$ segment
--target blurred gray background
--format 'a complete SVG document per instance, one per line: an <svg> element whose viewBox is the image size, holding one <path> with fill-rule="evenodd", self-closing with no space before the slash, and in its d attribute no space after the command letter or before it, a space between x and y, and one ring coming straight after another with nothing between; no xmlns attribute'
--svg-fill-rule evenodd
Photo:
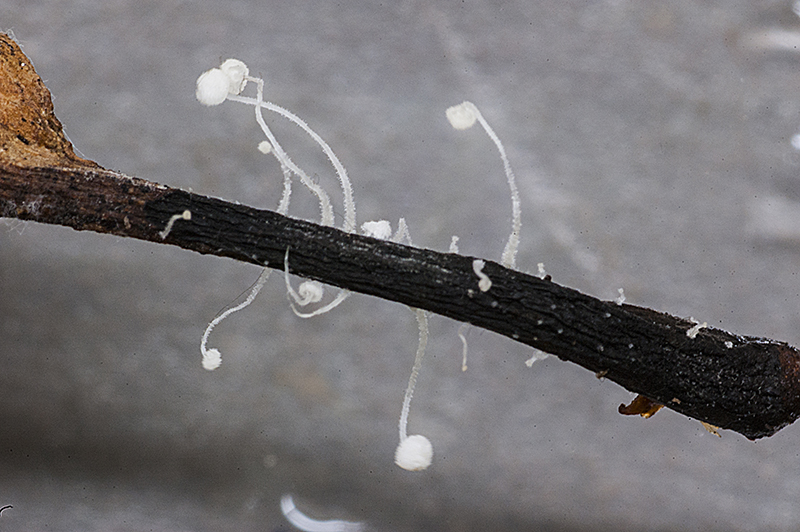
<svg viewBox="0 0 800 532"><path fill-rule="evenodd" d="M498 260L510 225L510 203L500 158L481 131L454 132L444 118L444 108L468 99L476 103L506 146L523 196L523 234L518 266L533 273L540 261L557 282L609 300L623 287L628 300L739 333L800 342L800 153L791 143L800 126L800 21L790 1L663 2L607 1L323 2L139 0L57 1L6 0L0 8L0 29L13 31L53 94L56 112L79 152L112 170L267 209L276 207L282 185L278 165L255 150L262 137L249 106L232 103L206 109L193 98L196 76L232 56L266 79L266 98L299 114L329 142L352 175L360 222L406 217L416 245L444 251L458 234L462 253ZM258 268L158 245L5 219L0 226L0 491L0 530L171 531L290 531L278 508L281 494L290 493L301 510L316 518L361 521L374 531L439 530L796 530L800 524L800 425L755 443L728 431L719 440L694 421L665 410L648 421L615 413L633 394L555 357L526 368L530 349L476 328L469 331L469 371L462 373L458 323L434 316L428 353L411 408L409 432L426 434L435 446L434 464L424 473L409 473L392 465L400 405L416 350L414 315L402 306L355 294L332 313L312 320L297 319L287 305L282 279L276 275L251 307L218 326L209 343L223 350L223 367L210 373L200 366L199 343L205 324L256 280ZM267 116L290 155L332 193L341 223L341 194L323 153L292 124ZM316 206L298 187L291 214L315 219Z"/></svg>

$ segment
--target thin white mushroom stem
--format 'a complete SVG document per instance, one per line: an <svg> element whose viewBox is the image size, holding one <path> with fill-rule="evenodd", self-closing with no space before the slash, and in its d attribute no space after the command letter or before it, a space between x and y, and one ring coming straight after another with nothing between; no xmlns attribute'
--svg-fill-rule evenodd
<svg viewBox="0 0 800 532"><path fill-rule="evenodd" d="M451 242L449 248L449 253L458 254L459 254L459 249L458 245L459 237L455 235L453 235L451 239Z"/></svg>
<svg viewBox="0 0 800 532"><path fill-rule="evenodd" d="M291 176L287 168L284 167L284 186L282 195L277 210L278 214L286 215L288 211L292 188Z"/></svg>
<svg viewBox="0 0 800 532"><path fill-rule="evenodd" d="M470 324L468 323L463 323L459 328L458 332L458 336L462 343L462 372L466 372L468 368L467 364L468 350L468 345L466 337L466 332L468 331Z"/></svg>
<svg viewBox="0 0 800 532"><path fill-rule="evenodd" d="M203 334L200 347L203 359L203 367L208 370L215 370L221 363L221 354L219 350L215 348L207 349L207 345L208 339L212 331L216 326L230 315L245 308L251 304L266 282L272 270L265 267L245 300L241 303L222 312L211 321L207 326Z"/></svg>
<svg viewBox="0 0 800 532"><path fill-rule="evenodd" d="M292 113L276 105L264 101L263 96L264 81L260 78L249 76L249 69L242 61L235 59L228 59L219 67L210 69L199 76L196 85L196 97L203 105L216 106L227 100L253 105L255 109L256 120L268 140L259 144L259 150L266 154L271 152L280 163L285 178L291 173L297 175L303 184L317 196L320 203L322 225L330 226L334 224L333 210L327 193L317 184L312 181L305 172L296 165L282 148L264 120L261 111L262 107L278 113L298 125L311 136L323 149L335 167L344 191L345 214L345 229L353 233L355 229L355 208L352 196L352 189L344 167L324 140L312 130L308 126L304 121ZM256 84L256 98L246 98L239 95L249 81ZM281 206L286 205L288 210L288 201L291 190L285 186Z"/></svg>
<svg viewBox="0 0 800 532"><path fill-rule="evenodd" d="M163 231L159 232L159 236L164 240L168 236L172 229L175 222L179 220L184 220L188 221L191 220L191 210L185 210L181 212L183 213L173 215L168 221Z"/></svg>
<svg viewBox="0 0 800 532"><path fill-rule="evenodd" d="M291 196L292 188L291 176L292 176L291 170L283 164L280 164L284 180L284 186L281 198L277 210L278 214L287 215ZM272 146L268 141L264 140L257 145L258 150L264 154L270 154L273 150Z"/></svg>
<svg viewBox="0 0 800 532"><path fill-rule="evenodd" d="M264 100L260 96L255 99L238 95L228 95L229 100L256 106L256 108L263 108L276 113L286 118L301 128L321 147L336 171L342 189L345 213L344 217L343 230L347 232L356 232L356 212L351 183L344 166L324 139L308 126L304 120L290 111L273 103ZM263 81L259 78L246 78L256 83L259 88L259 94L263 94Z"/></svg>
<svg viewBox="0 0 800 532"><path fill-rule="evenodd" d="M341 520L317 520L310 517L298 510L291 496L287 494L281 497L280 506L281 510L287 521L300 530L304 532L362 532L365 528L364 523Z"/></svg>
<svg viewBox="0 0 800 532"><path fill-rule="evenodd" d="M245 80L255 82L257 89L257 98L252 98L229 94L227 99L251 105L255 108L256 120L272 147L271 151L279 161L282 167L286 167L299 177L303 185L316 195L320 203L321 215L321 225L333 226L334 222L333 209L329 197L325 191L316 183L299 167L295 164L283 149L266 123L261 112L263 102L263 89L264 83L262 79L247 76Z"/></svg>
<svg viewBox="0 0 800 532"><path fill-rule="evenodd" d="M446 114L449 121L454 128L459 130L466 129L472 126L476 120L478 121L497 148L501 157L511 194L512 204L512 229L502 255L502 265L515 270L516 266L515 258L518 250L521 227L521 204L514 174L502 143L499 138L475 105L471 102L466 101L460 104L447 109Z"/></svg>
<svg viewBox="0 0 800 532"><path fill-rule="evenodd" d="M420 309L415 309L415 312L419 330L419 340L415 360L404 397L399 424L399 434L401 442L407 438L407 426L410 404L427 345L429 331L428 326L427 312Z"/></svg>
<svg viewBox="0 0 800 532"><path fill-rule="evenodd" d="M475 113L478 121L487 133L496 146L500 154L510 190L512 199L512 229L502 255L502 262L505 267L513 269L516 267L515 260L518 248L521 228L521 204L514 174L512 170L505 150L499 138L474 104L467 102L471 106Z"/></svg>
<svg viewBox="0 0 800 532"><path fill-rule="evenodd" d="M305 313L298 311L294 304L290 302L295 315L301 318L311 318L328 312L339 306L350 294L350 292L346 290L340 290L332 301L324 306L311 312Z"/></svg>
<svg viewBox="0 0 800 532"><path fill-rule="evenodd" d="M413 246L412 240L405 219L401 217L398 221L398 227L394 235L390 241L401 244L405 244L409 246Z"/></svg>
<svg viewBox="0 0 800 532"><path fill-rule="evenodd" d="M429 439L419 434L407 436L407 425L410 403L426 348L428 335L428 326L427 313L420 309L415 309L419 331L419 341L414 364L405 394L399 422L399 434L400 440L395 452L395 462L399 467L411 471L422 471L431 465L433 456L433 448Z"/></svg>

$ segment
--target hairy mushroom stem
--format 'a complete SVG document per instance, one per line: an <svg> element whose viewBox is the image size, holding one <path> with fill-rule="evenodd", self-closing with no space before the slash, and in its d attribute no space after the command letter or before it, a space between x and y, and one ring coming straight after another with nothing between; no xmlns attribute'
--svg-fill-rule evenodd
<svg viewBox="0 0 800 532"><path fill-rule="evenodd" d="M425 469L432 463L433 450L430 442L424 435L418 435L407 436L407 427L410 405L425 352L429 335L427 312L416 308L415 312L419 330L419 340L414 363L405 393L398 426L400 440L395 452L395 462L399 467L412 471L420 471Z"/></svg>

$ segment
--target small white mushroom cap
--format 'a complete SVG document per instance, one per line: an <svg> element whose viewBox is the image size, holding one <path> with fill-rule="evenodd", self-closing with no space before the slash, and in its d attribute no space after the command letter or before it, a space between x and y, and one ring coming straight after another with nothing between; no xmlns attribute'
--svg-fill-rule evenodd
<svg viewBox="0 0 800 532"><path fill-rule="evenodd" d="M204 369L211 371L217 369L221 364L221 354L219 350L215 348L213 348L204 352L202 362Z"/></svg>
<svg viewBox="0 0 800 532"><path fill-rule="evenodd" d="M232 58L225 60L219 68L227 77L229 82L228 91L231 94L238 94L243 90L246 83L245 79L249 74L249 70L245 63L237 59Z"/></svg>
<svg viewBox="0 0 800 532"><path fill-rule="evenodd" d="M371 221L363 223L361 227L362 232L366 236L384 240L390 239L392 232L390 221L385 220L381 220L379 221Z"/></svg>
<svg viewBox="0 0 800 532"><path fill-rule="evenodd" d="M446 109L446 116L452 127L457 130L464 130L470 128L477 121L477 116L474 110L474 105L469 102L464 102L458 105L452 106Z"/></svg>
<svg viewBox="0 0 800 532"><path fill-rule="evenodd" d="M209 106L215 106L223 103L229 94L239 94L243 89L246 83L246 78L249 74L249 69L242 61L235 59L227 59L220 67L211 69L200 75L197 80L196 97L203 104Z"/></svg>
<svg viewBox="0 0 800 532"><path fill-rule="evenodd" d="M395 452L395 463L402 468L411 471L421 471L427 469L432 462L433 454L433 450L431 442L423 435L416 434L409 436L401 441Z"/></svg>
<svg viewBox="0 0 800 532"><path fill-rule="evenodd" d="M298 289L298 293L300 300L296 302L301 306L305 306L311 303L317 303L323 298L324 292L324 288L321 283L314 281L306 281L301 283Z"/></svg>
<svg viewBox="0 0 800 532"><path fill-rule="evenodd" d="M196 89L196 97L199 102L207 106L215 106L224 102L229 92L230 82L229 78L223 71L218 68L212 68L199 76L197 80Z"/></svg>
<svg viewBox="0 0 800 532"><path fill-rule="evenodd" d="M258 145L257 148L261 153L265 154L269 154L272 150L272 146L268 141L264 140L265 141L261 141Z"/></svg>

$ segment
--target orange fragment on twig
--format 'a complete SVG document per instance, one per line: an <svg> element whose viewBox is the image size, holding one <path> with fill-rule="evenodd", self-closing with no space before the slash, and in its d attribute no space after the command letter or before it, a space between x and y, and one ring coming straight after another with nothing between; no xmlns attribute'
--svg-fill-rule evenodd
<svg viewBox="0 0 800 532"><path fill-rule="evenodd" d="M637 395L637 397L628 405L621 404L618 409L619 413L625 415L640 415L645 419L652 416L661 409L664 405L653 401L645 396Z"/></svg>

